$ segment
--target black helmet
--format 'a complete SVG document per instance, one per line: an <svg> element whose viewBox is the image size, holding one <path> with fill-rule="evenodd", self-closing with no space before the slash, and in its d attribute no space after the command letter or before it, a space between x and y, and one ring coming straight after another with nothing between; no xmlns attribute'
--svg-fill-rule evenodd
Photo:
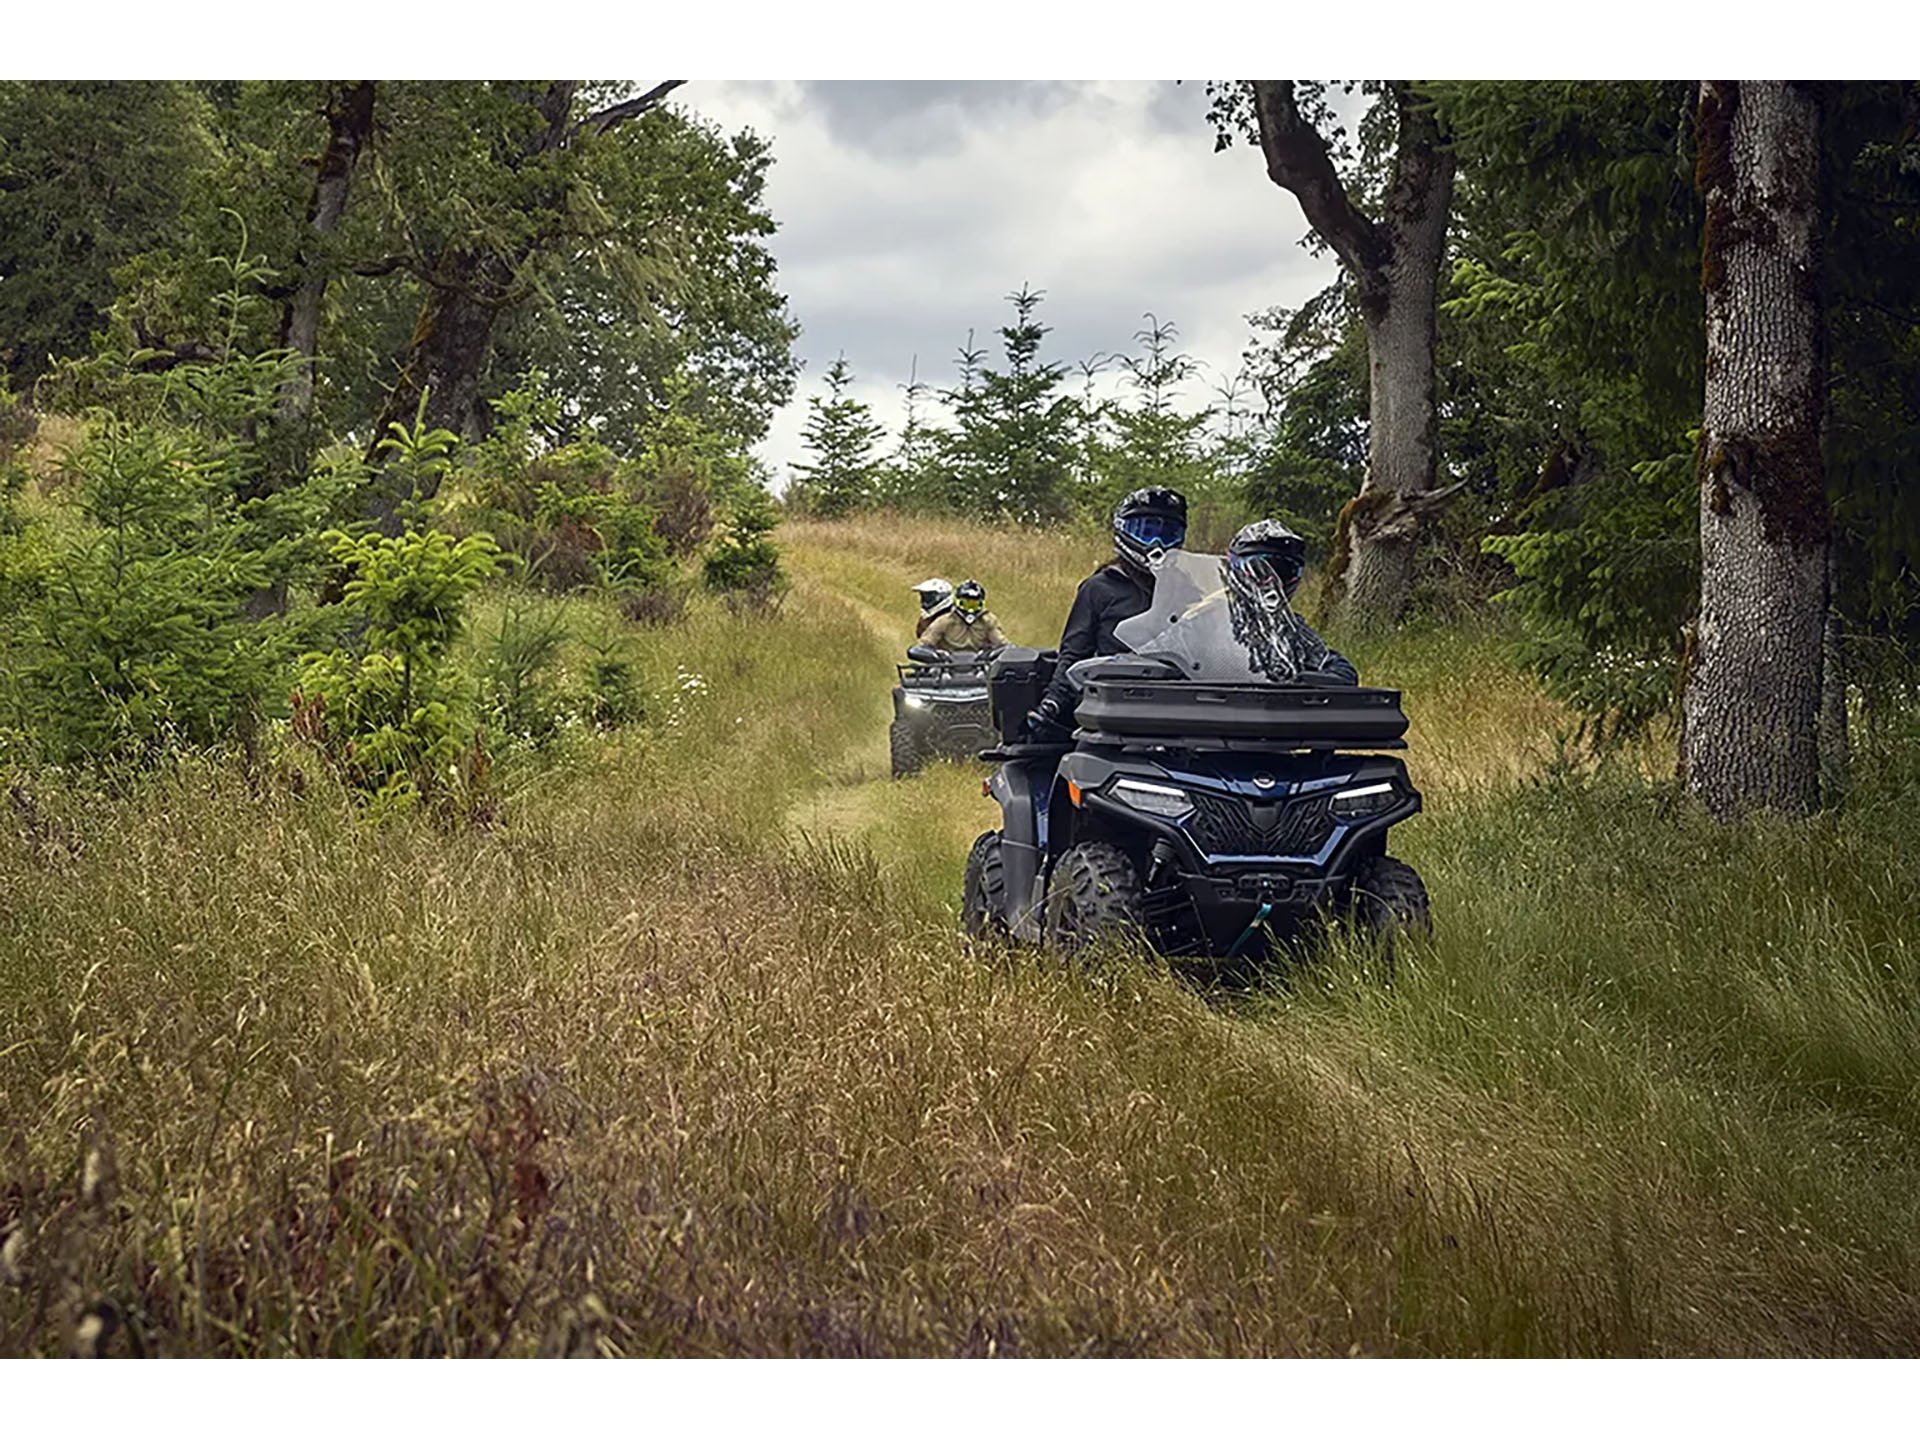
<svg viewBox="0 0 1920 1440"><path fill-rule="evenodd" d="M1178 491L1163 487L1148 487L1133 491L1120 502L1113 516L1114 543L1120 558L1141 571L1150 573L1167 550L1181 547L1185 540L1187 509L1185 497Z"/></svg>
<svg viewBox="0 0 1920 1440"><path fill-rule="evenodd" d="M1236 591L1268 610L1279 609L1283 601L1290 601L1300 582L1304 568L1304 541L1279 520L1267 519L1251 523L1237 532L1228 548L1228 580Z"/></svg>
<svg viewBox="0 0 1920 1440"><path fill-rule="evenodd" d="M952 585L945 578L931 577L913 587L920 599L921 619L931 619L946 610L952 603L954 591Z"/></svg>
<svg viewBox="0 0 1920 1440"><path fill-rule="evenodd" d="M955 608L962 618L971 623L985 610L985 588L975 580L969 579L961 584L955 592Z"/></svg>

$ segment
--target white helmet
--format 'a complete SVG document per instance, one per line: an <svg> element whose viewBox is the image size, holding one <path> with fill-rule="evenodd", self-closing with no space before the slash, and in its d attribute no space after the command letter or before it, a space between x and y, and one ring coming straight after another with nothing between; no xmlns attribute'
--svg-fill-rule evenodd
<svg viewBox="0 0 1920 1440"><path fill-rule="evenodd" d="M938 577L930 577L911 588L919 595L922 619L932 619L950 608L953 604L954 588L949 581Z"/></svg>

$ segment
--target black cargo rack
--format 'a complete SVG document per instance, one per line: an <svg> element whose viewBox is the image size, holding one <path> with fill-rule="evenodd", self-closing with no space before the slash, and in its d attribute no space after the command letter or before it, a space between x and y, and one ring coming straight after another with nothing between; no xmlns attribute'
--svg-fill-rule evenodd
<svg viewBox="0 0 1920 1440"><path fill-rule="evenodd" d="M1082 730L1119 742L1151 742L1197 748L1325 749L1330 748L1403 748L1407 722L1397 690L1354 686L1290 686L1239 682L1225 683L1119 678L1110 680L1089 676L1075 716Z"/></svg>

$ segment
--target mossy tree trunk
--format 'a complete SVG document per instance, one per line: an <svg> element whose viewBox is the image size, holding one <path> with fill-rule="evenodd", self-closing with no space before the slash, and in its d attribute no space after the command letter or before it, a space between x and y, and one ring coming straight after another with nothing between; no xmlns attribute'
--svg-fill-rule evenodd
<svg viewBox="0 0 1920 1440"><path fill-rule="evenodd" d="M298 258L300 277L298 288L288 304L283 318L284 345L302 356L304 363L282 391L279 406L281 416L295 420L310 413L313 396L313 362L317 351L320 314L330 274L324 248L343 216L360 153L372 135L376 82L361 81L332 88L326 113L329 129L328 145L319 160L308 222L314 242L303 247Z"/></svg>
<svg viewBox="0 0 1920 1440"><path fill-rule="evenodd" d="M385 458L379 447L394 422L411 426L426 394L425 423L461 434L478 402L479 384L499 315L534 294L530 271L539 256L566 242L570 232L567 179L558 173L537 175L536 162L571 147L583 135L602 134L654 108L685 81L669 80L576 121L570 117L579 80L532 83L514 93L539 119L515 140L496 142L493 159L506 171L536 175L517 203L512 241L492 247L477 239L409 258L408 265L426 284L428 291L402 364L388 392L366 453L370 464L380 468ZM389 534L397 530L397 506L405 497L378 482L369 489L369 513Z"/></svg>
<svg viewBox="0 0 1920 1440"><path fill-rule="evenodd" d="M379 448L393 424L412 425L425 392L425 423L460 433L473 404L499 312L523 297L524 272L540 236L552 228L553 217L543 216L521 229L522 238L504 250L480 243L447 245L431 255L415 256L412 264L428 288L405 358L389 389L369 444L368 461L378 467L385 455ZM538 113L541 123L509 148L496 144L496 159L507 170L518 171L529 162L563 147L569 137L568 116L578 81L554 81L526 92L524 101ZM378 484L373 488L375 517L392 530L392 507L400 499ZM524 205L552 209L564 204L563 194L529 194Z"/></svg>
<svg viewBox="0 0 1920 1440"><path fill-rule="evenodd" d="M1253 81L1255 116L1270 179L1295 195L1314 230L1330 245L1355 282L1369 349L1369 464L1360 494L1342 510L1328 569L1328 593L1336 616L1350 628L1371 629L1397 622L1411 590L1415 542L1440 496L1434 489L1437 459L1434 365L1437 291L1456 166L1432 113L1405 81L1390 84L1399 125L1393 177L1377 219L1363 213L1337 176L1326 139L1299 113L1290 81Z"/></svg>
<svg viewBox="0 0 1920 1440"><path fill-rule="evenodd" d="M1700 92L1698 180L1707 206L1702 255L1707 327L1706 379L1699 468L1702 563L1700 611L1684 697L1681 767L1687 788L1715 815L1729 819L1757 808L1806 813L1820 802L1823 687L1827 666L1830 517L1821 458L1825 364L1824 316L1820 293L1820 104L1814 88L1791 82L1704 82Z"/></svg>

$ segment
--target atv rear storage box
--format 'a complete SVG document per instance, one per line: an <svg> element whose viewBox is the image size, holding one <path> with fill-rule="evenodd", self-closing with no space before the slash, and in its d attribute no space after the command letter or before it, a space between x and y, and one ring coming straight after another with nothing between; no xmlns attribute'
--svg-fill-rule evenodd
<svg viewBox="0 0 1920 1440"><path fill-rule="evenodd" d="M1105 665L1087 674L1075 718L1082 729L1119 739L1258 741L1284 747L1315 748L1400 747L1408 725L1397 690L1337 685L1275 685L1148 678L1146 666Z"/></svg>
<svg viewBox="0 0 1920 1440"><path fill-rule="evenodd" d="M992 722L1004 744L1020 743L1027 713L1038 705L1053 677L1058 651L1008 645L1000 651L988 672Z"/></svg>

